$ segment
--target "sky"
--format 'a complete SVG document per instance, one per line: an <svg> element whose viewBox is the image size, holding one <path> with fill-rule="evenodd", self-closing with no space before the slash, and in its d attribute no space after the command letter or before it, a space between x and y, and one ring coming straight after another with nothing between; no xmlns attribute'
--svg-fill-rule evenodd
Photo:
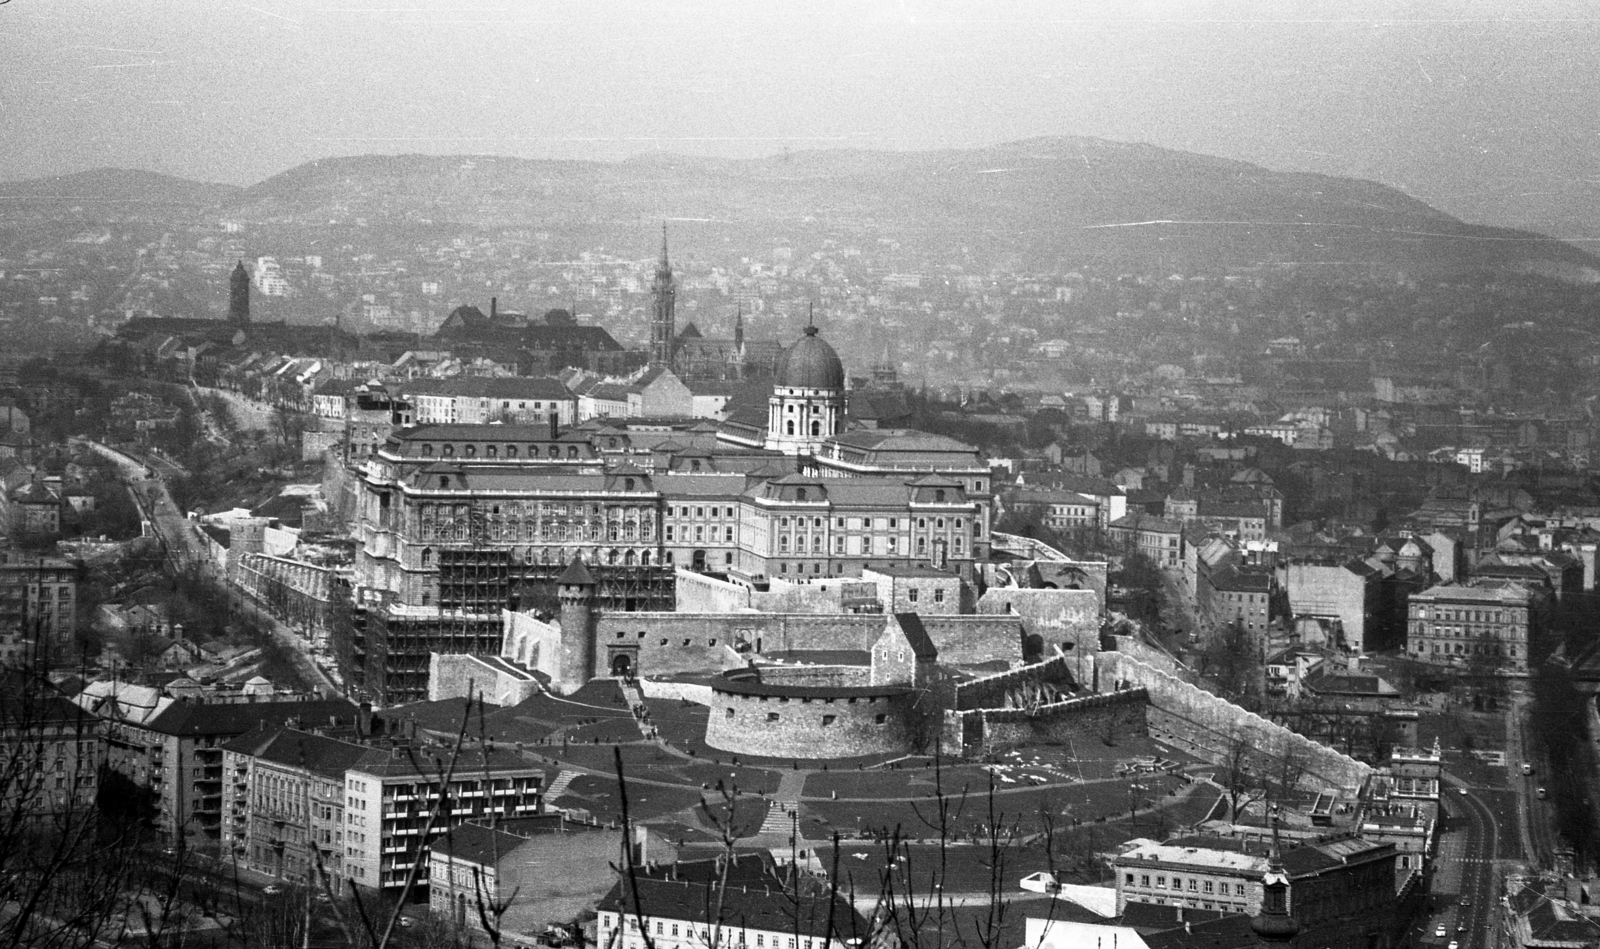
<svg viewBox="0 0 1600 949"><path fill-rule="evenodd" d="M111 166L157 171L202 180L248 185L312 159L345 154L420 152L611 160L656 150L741 157L815 148L921 149L970 148L1036 136L1085 135L1213 154L1284 170L1374 178L1475 223L1532 226L1564 238L1600 239L1600 4L1576 0L1274 0L1267 2L920 0L654 0L6 0L0 4L0 181Z"/></svg>

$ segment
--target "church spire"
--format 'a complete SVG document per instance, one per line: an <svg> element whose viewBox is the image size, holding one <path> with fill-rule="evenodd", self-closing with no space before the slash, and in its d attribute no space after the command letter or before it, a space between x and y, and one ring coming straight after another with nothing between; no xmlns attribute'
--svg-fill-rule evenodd
<svg viewBox="0 0 1600 949"><path fill-rule="evenodd" d="M661 254L652 286L653 304L649 361L652 368L672 369L676 341L675 320L675 284L668 256L666 225L663 221Z"/></svg>

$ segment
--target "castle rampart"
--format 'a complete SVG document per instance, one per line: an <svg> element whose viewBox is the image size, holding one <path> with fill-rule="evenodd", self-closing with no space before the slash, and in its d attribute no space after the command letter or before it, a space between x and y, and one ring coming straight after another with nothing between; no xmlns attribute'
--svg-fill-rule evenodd
<svg viewBox="0 0 1600 949"><path fill-rule="evenodd" d="M710 747L741 754L812 759L852 757L908 751L912 745L911 720L919 693L906 687L887 686L853 687L799 684L805 680L797 676L782 682L767 682L752 672L734 672L720 678L711 685L712 699L705 741Z"/></svg>
<svg viewBox="0 0 1600 949"><path fill-rule="evenodd" d="M1288 757L1302 773L1301 786L1318 790L1340 790L1354 795L1372 770L1368 765L1304 737L1128 655L1116 651L1097 654L1097 689L1103 693L1129 689L1145 690L1149 697L1147 720L1151 736L1213 760L1224 760L1241 741L1252 751L1252 767L1269 774L1279 771L1278 765Z"/></svg>

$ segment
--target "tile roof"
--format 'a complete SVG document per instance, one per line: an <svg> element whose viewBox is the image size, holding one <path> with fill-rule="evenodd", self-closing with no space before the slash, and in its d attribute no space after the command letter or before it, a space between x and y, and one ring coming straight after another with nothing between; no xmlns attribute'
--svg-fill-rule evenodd
<svg viewBox="0 0 1600 949"><path fill-rule="evenodd" d="M797 937L839 938L846 942L865 941L871 927L843 896L830 897L825 889L815 894L795 895L791 887L774 878L762 885L728 885L718 894L704 883L636 876L632 882L619 881L598 905L599 911L684 921L693 925L706 924L782 933Z"/></svg>
<svg viewBox="0 0 1600 949"><path fill-rule="evenodd" d="M275 723L263 723L251 731L225 744L224 749L281 765L305 769L325 777L342 778L346 770L367 751L367 747L358 744L294 729Z"/></svg>
<svg viewBox="0 0 1600 949"><path fill-rule="evenodd" d="M145 725L155 731L177 736L233 736L242 735L264 724L286 724L295 719L303 723L334 723L351 728L356 720L358 709L354 703L342 698L309 700L211 704L181 701L168 705Z"/></svg>

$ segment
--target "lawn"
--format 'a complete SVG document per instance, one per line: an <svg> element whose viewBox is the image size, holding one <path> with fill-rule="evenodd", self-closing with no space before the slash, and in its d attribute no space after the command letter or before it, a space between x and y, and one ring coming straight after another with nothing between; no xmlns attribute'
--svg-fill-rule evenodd
<svg viewBox="0 0 1600 949"><path fill-rule="evenodd" d="M582 775L573 780L558 802L563 806L586 808L595 818L604 821L621 820L621 802L615 778L592 775ZM628 803L630 817L636 820L650 820L698 806L702 795L697 789L642 785L629 785Z"/></svg>
<svg viewBox="0 0 1600 949"><path fill-rule="evenodd" d="M1182 778L1164 774L1139 776L1127 780L1002 792L993 796L992 812L986 783L975 788L963 798L956 788L948 795L946 826L960 838L986 834L993 823L1026 834L1043 832L1047 819L1058 824L1104 822L1127 818L1131 799L1142 809L1185 785ZM937 808L931 799L916 801L883 800L870 803L811 799L804 801L802 825L807 837L825 838L836 829L847 837L862 833L888 833L898 827L905 835L921 838L937 836ZM1174 824L1193 822L1170 811L1165 821ZM1141 817L1154 828L1151 816Z"/></svg>

